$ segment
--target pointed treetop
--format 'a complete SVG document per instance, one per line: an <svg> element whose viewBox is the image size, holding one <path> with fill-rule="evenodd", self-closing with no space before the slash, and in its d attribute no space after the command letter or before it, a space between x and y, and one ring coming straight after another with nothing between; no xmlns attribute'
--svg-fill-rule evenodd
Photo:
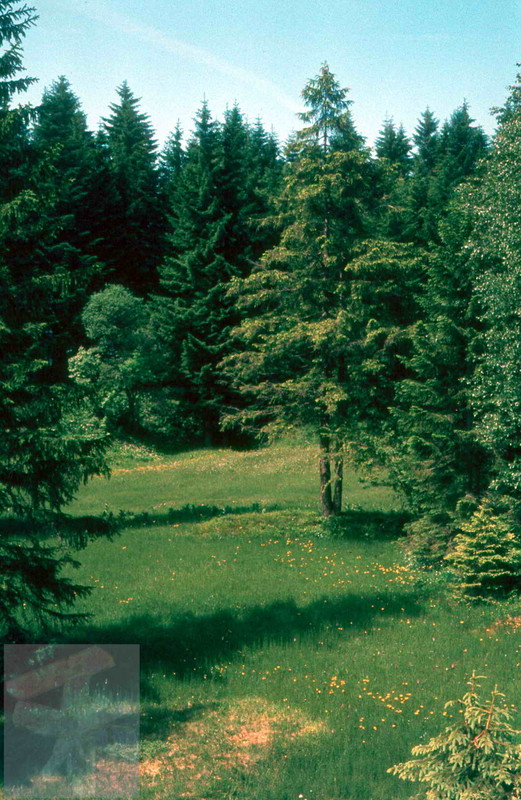
<svg viewBox="0 0 521 800"><path fill-rule="evenodd" d="M439 122L431 110L427 107L420 117L413 136L413 141L416 148L416 157L422 168L428 171L433 169L437 159L439 140Z"/></svg>
<svg viewBox="0 0 521 800"><path fill-rule="evenodd" d="M165 180L177 181L181 173L185 155L183 144L183 131L179 120L174 130L169 136L166 142L160 157L160 165L163 178Z"/></svg>
<svg viewBox="0 0 521 800"><path fill-rule="evenodd" d="M87 123L86 116L81 107L79 99L73 91L67 77L61 76L49 86L45 88L40 106L37 110L38 114L34 132L35 141L47 144L62 143L65 137L75 137L83 139L87 136Z"/></svg>
<svg viewBox="0 0 521 800"><path fill-rule="evenodd" d="M474 160L484 155L488 147L488 138L481 127L474 124L475 120L469 115L469 103L465 100L452 114L442 127L440 140L442 149L445 154L458 158L462 158L464 154Z"/></svg>
<svg viewBox="0 0 521 800"><path fill-rule="evenodd" d="M319 74L308 82L301 93L305 104L309 110L299 114L299 118L309 125L297 134L300 140L314 140L325 152L329 151L332 138L335 134L353 129L349 108L352 102L347 99L348 89L342 88L330 70L328 64L324 63L321 68Z"/></svg>
<svg viewBox="0 0 521 800"><path fill-rule="evenodd" d="M135 97L128 84L125 80L117 89L120 103L112 103L109 107L111 112L110 116L102 120L109 144L121 143L127 147L138 146L151 154L155 153L157 146L154 136L153 126L148 115L139 110L140 98Z"/></svg>
<svg viewBox="0 0 521 800"><path fill-rule="evenodd" d="M208 102L205 98L200 107L196 113L193 131L188 143L188 149L198 148L202 148L204 158L209 158L213 157L215 148L217 143L217 136L219 129L219 123L213 119L209 107Z"/></svg>
<svg viewBox="0 0 521 800"><path fill-rule="evenodd" d="M418 146L427 140L430 140L436 133L439 126L439 122L428 106L420 117L417 124L413 138L414 143Z"/></svg>
<svg viewBox="0 0 521 800"><path fill-rule="evenodd" d="M378 158L387 160L392 165L398 168L401 173L406 174L409 169L411 160L410 156L411 144L402 125L397 128L392 118L387 118L384 122L381 130L375 142L375 151Z"/></svg>

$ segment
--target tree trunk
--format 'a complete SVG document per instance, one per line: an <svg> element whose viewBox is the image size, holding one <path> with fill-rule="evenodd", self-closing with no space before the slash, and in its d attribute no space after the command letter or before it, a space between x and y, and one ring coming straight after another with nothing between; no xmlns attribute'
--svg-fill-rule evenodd
<svg viewBox="0 0 521 800"><path fill-rule="evenodd" d="M321 437L320 442L321 453L319 459L320 487L321 508L323 517L331 517L335 512L332 493L331 478L330 444L329 439L325 437Z"/></svg>
<svg viewBox="0 0 521 800"><path fill-rule="evenodd" d="M343 454L341 445L337 445L337 448L333 456L333 502L334 514L340 514L342 510L343 477Z"/></svg>

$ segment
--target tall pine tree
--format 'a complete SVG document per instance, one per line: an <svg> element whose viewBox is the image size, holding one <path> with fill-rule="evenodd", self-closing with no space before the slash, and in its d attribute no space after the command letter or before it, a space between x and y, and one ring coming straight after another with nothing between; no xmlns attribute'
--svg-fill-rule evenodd
<svg viewBox="0 0 521 800"><path fill-rule="evenodd" d="M368 234L371 199L369 152L361 143L352 123L347 90L342 88L325 63L319 74L306 85L302 95L308 110L300 115L305 125L289 144L287 168L278 207L278 222L282 231L280 244L269 250L249 278L234 281L230 292L244 313L244 320L234 333L240 351L226 359L225 370L248 400L246 407L229 415L227 424L278 429L292 426L308 428L318 440L320 451L321 508L326 517L341 511L344 444L350 438L366 407L368 383L361 381L361 342L364 321L358 317L361 304L354 303L351 268L359 252L358 247Z"/></svg>
<svg viewBox="0 0 521 800"><path fill-rule="evenodd" d="M105 219L107 191L99 192L99 181L108 177L107 170L101 170L94 138L88 129L85 115L67 80L62 76L45 91L36 113L32 136L35 165L39 178L39 193L47 198L47 203L41 212L48 214L46 230L52 235L42 237L39 249L39 259L56 262L59 253L68 276L69 286L67 302L62 302L57 309L53 326L53 334L56 345L61 338L61 354L55 353L54 360L56 367L60 364L65 375L67 358L82 339L80 316L88 295L104 281L104 266L98 259Z"/></svg>
<svg viewBox="0 0 521 800"><path fill-rule="evenodd" d="M139 108L139 99L135 97L125 81L118 89L118 101L110 106L110 115L105 119L100 140L105 145L117 194L117 200L110 217L107 239L110 244L110 252L107 257L111 281L123 285L144 296L157 287L158 275L157 271L163 253L165 222L156 155L157 148L150 120Z"/></svg>
<svg viewBox="0 0 521 800"><path fill-rule="evenodd" d="M4 49L0 62L0 137L3 153L13 153L14 189L8 173L1 176L8 181L0 183L0 337L1 343L0 378L3 388L0 404L2 431L0 450L0 499L4 514L16 517L9 523L4 516L1 540L0 627L12 636L25 617L60 617L59 603L69 607L84 590L59 574L66 559L53 548L42 543L35 517L60 507L71 498L81 482L104 468L105 435L96 423L83 411L80 398L71 390L59 364L63 348L56 326L60 317L60 307L67 305L74 279L54 211L57 197L40 183L40 167L35 167L29 149L20 145L28 142L27 124L30 114L10 106L14 94L28 85L29 79L16 77L21 68L21 40L35 19L34 9L9 0L0 4L0 44ZM21 523L20 516L33 518L30 525Z"/></svg>

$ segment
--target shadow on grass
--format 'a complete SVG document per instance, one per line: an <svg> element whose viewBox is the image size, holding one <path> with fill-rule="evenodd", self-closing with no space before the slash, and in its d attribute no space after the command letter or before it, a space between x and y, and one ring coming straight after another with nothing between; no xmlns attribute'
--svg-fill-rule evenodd
<svg viewBox="0 0 521 800"><path fill-rule="evenodd" d="M174 724L185 724L201 718L209 711L218 708L219 704L215 702L191 705L187 707L175 710L158 706L147 706L146 714L143 714L140 720L140 735L145 739L166 739L171 732Z"/></svg>
<svg viewBox="0 0 521 800"><path fill-rule="evenodd" d="M281 505L252 503L246 506L218 506L202 504L198 505L188 504L178 508L172 507L151 512L147 511L137 512L121 510L115 515L111 512L98 517L94 516L72 517L64 515L57 516L50 529L64 534L62 538L85 537L87 541L98 536L111 536L126 528L157 527L175 524L183 524L197 523L224 516L283 511ZM370 511L355 509L348 509L338 516L326 520L317 516L318 526L328 535L340 538L362 541L390 541L404 536L404 526L409 520L407 513L400 511Z"/></svg>
<svg viewBox="0 0 521 800"><path fill-rule="evenodd" d="M159 671L182 679L192 678L207 679L213 676L211 666L234 659L246 645L260 647L269 643L292 643L328 628L340 627L353 633L368 630L382 617L419 614L421 607L419 600L413 593L389 595L381 594L360 595L350 594L340 597L323 597L301 607L292 599L277 601L265 606L255 606L243 611L224 609L202 617L192 614L176 615L166 621L150 615L135 615L108 626L86 626L70 631L68 640L97 643L136 643L141 645L141 670L143 695L156 699L148 678Z"/></svg>
<svg viewBox="0 0 521 800"><path fill-rule="evenodd" d="M49 513L39 518L0 517L0 536L3 541L22 539L33 539L41 541L56 537L72 546L80 549L86 546L88 542L101 537L111 540L118 532L118 528L114 521L108 515L94 516L79 516L75 517L60 513Z"/></svg>
<svg viewBox="0 0 521 800"><path fill-rule="evenodd" d="M121 509L117 515L108 515L109 521L119 530L126 528L163 526L171 524L190 523L195 523L229 515L239 515L249 513L262 513L280 510L280 506L273 504L264 506L256 502L247 506L226 506L196 505L188 504L179 508L170 508L154 512L129 512Z"/></svg>
<svg viewBox="0 0 521 800"><path fill-rule="evenodd" d="M123 530L128 528L151 527L185 523L196 523L223 516L280 511L280 506L276 504L263 505L254 503L247 506L221 506L188 504L178 508L170 508L151 513L147 511L135 512L121 510L116 514L110 512L99 515L74 516L61 513L49 513L41 518L0 517L0 536L3 540L12 539L34 538L40 541L55 537L76 548L82 549L91 541L101 537L112 539Z"/></svg>
<svg viewBox="0 0 521 800"><path fill-rule="evenodd" d="M363 541L367 540L378 541L390 541L404 536L404 526L409 520L408 513L401 511L372 511L357 509L348 509L338 516L324 521L324 527L330 535L344 539Z"/></svg>

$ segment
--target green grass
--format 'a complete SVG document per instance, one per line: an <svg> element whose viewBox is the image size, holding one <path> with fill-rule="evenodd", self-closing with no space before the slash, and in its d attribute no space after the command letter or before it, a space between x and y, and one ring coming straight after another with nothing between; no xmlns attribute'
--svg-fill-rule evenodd
<svg viewBox="0 0 521 800"><path fill-rule="evenodd" d="M317 511L318 485L317 454L314 447L304 442L298 444L286 443L268 449L238 452L224 449L199 450L163 457L135 448L117 451L111 479L95 478L80 494L78 499L69 509L72 513L97 514L105 508L114 513L122 509L135 512L145 511L159 513L166 508L188 505L234 505L244 507L251 505L289 509ZM348 471L346 483L346 502L353 507L363 503L365 509L390 508L397 506L390 490L362 483L352 471Z"/></svg>
<svg viewBox="0 0 521 800"><path fill-rule="evenodd" d="M389 489L358 481L352 473L347 478L347 498L352 507L344 522L344 536L328 537L317 516L316 454L309 445L288 443L265 450L246 452L201 450L164 459L149 453L127 453L110 481L98 478L84 488L70 510L76 514L98 514L105 510L147 513L140 528L138 518L112 542L97 540L79 554L82 565L73 577L94 587L91 597L77 607L95 616L67 637L75 641L141 643L142 670L142 798L252 800L395 800L411 796L412 788L386 773L387 767L408 757L411 748L445 727L444 702L460 696L473 669L488 677L483 682L486 691L497 681L512 703L517 702L521 659L521 645L516 624L494 624L521 615L521 605L460 607L444 599L437 582L422 581L406 567L400 543L394 539L398 506Z"/></svg>

